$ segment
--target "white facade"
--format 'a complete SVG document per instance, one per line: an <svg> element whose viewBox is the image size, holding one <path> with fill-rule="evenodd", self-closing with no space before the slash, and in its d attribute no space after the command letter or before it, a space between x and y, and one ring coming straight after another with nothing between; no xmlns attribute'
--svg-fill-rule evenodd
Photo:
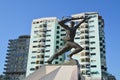
<svg viewBox="0 0 120 80"><path fill-rule="evenodd" d="M79 29L78 29L76 33L75 42L76 42L81 45L84 49L83 51L73 56L73 58L77 59L80 63L81 67L81 71L80 69L82 75L86 77L87 80L89 79L87 78L94 80L102 80L102 78L106 73L106 69L107 69L106 65L105 50L104 29L104 22L102 18L98 13L94 12L91 13L87 12L88 13L84 13L72 15L72 17L86 16L90 16L93 17L81 25Z"/></svg>
<svg viewBox="0 0 120 80"><path fill-rule="evenodd" d="M63 45L63 41L61 41L61 30L59 26L58 25L58 19L55 17L48 17L46 18L34 19L32 23L31 38L30 40L29 53L27 67L27 71L26 76L27 76L33 72L37 69L44 64L48 64L46 62L50 57L51 56L60 48L60 44L61 46ZM59 57L53 61L53 64L58 64L64 61L64 56L61 56Z"/></svg>

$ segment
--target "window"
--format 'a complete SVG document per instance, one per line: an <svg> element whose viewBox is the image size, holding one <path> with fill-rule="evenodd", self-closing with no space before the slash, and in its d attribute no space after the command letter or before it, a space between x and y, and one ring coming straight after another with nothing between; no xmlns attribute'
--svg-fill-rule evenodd
<svg viewBox="0 0 120 80"><path fill-rule="evenodd" d="M43 64L45 62L41 61L40 60L40 64Z"/></svg>
<svg viewBox="0 0 120 80"><path fill-rule="evenodd" d="M84 71L83 69L81 72L82 75L85 75L86 73L85 69Z"/></svg>
<svg viewBox="0 0 120 80"><path fill-rule="evenodd" d="M96 55L96 53L91 53L91 56Z"/></svg>
<svg viewBox="0 0 120 80"><path fill-rule="evenodd" d="M94 21L94 20L90 20L89 23L95 22Z"/></svg>
<svg viewBox="0 0 120 80"><path fill-rule="evenodd" d="M56 64L58 64L57 60L55 63Z"/></svg>
<svg viewBox="0 0 120 80"><path fill-rule="evenodd" d="M31 62L31 64L35 64L35 62Z"/></svg>
<svg viewBox="0 0 120 80"><path fill-rule="evenodd" d="M62 61L62 58L60 58L60 61Z"/></svg>
<svg viewBox="0 0 120 80"><path fill-rule="evenodd" d="M75 39L80 39L80 37L75 37Z"/></svg>
<svg viewBox="0 0 120 80"><path fill-rule="evenodd" d="M85 33L88 33L88 30L85 30Z"/></svg>
<svg viewBox="0 0 120 80"><path fill-rule="evenodd" d="M82 61L80 62L90 62L90 58L84 58L80 60Z"/></svg>
<svg viewBox="0 0 120 80"><path fill-rule="evenodd" d="M96 68L94 67L98 67L95 65L91 65L91 67Z"/></svg>
<svg viewBox="0 0 120 80"><path fill-rule="evenodd" d="M45 57L47 58L51 56L47 55Z"/></svg>
<svg viewBox="0 0 120 80"><path fill-rule="evenodd" d="M81 58L81 62L85 62L85 61L84 57L82 60Z"/></svg>
<svg viewBox="0 0 120 80"><path fill-rule="evenodd" d="M95 47L90 47L90 49L91 51L95 49Z"/></svg>
<svg viewBox="0 0 120 80"><path fill-rule="evenodd" d="M89 28L93 28L95 26L93 25L89 25Z"/></svg>
<svg viewBox="0 0 120 80"><path fill-rule="evenodd" d="M86 34L85 39L89 39L89 38Z"/></svg>
<svg viewBox="0 0 120 80"><path fill-rule="evenodd" d="M91 72L91 74L98 74L98 71L94 71L96 72Z"/></svg>
<svg viewBox="0 0 120 80"><path fill-rule="evenodd" d="M59 44L59 41L56 41L57 44Z"/></svg>
<svg viewBox="0 0 120 80"><path fill-rule="evenodd" d="M32 53L37 53L37 51L32 51Z"/></svg>
<svg viewBox="0 0 120 80"><path fill-rule="evenodd" d="M87 46L83 48L86 50L89 50L89 47Z"/></svg>
<svg viewBox="0 0 120 80"><path fill-rule="evenodd" d="M56 46L57 49L59 49L59 46Z"/></svg>
<svg viewBox="0 0 120 80"><path fill-rule="evenodd" d="M85 41L85 44L89 44L89 41Z"/></svg>
<svg viewBox="0 0 120 80"><path fill-rule="evenodd" d="M84 29L83 31L82 29L81 34L84 33Z"/></svg>
<svg viewBox="0 0 120 80"><path fill-rule="evenodd" d="M35 68L31 68L30 70L33 71L31 70L35 70Z"/></svg>
<svg viewBox="0 0 120 80"><path fill-rule="evenodd" d="M45 41L50 42L52 40L47 40Z"/></svg>
<svg viewBox="0 0 120 80"><path fill-rule="evenodd" d="M57 25L57 29L60 29L59 25L58 27Z"/></svg>
<svg viewBox="0 0 120 80"><path fill-rule="evenodd" d="M32 56L31 58L36 58L36 56Z"/></svg>
<svg viewBox="0 0 120 80"><path fill-rule="evenodd" d="M47 32L50 32L52 30L47 30Z"/></svg>
<svg viewBox="0 0 120 80"><path fill-rule="evenodd" d="M61 36L65 36L67 34L61 34Z"/></svg>
<svg viewBox="0 0 120 80"><path fill-rule="evenodd" d="M44 58L44 55L41 55L41 58Z"/></svg>
<svg viewBox="0 0 120 80"><path fill-rule="evenodd" d="M40 61L36 61L36 64L39 64Z"/></svg>
<svg viewBox="0 0 120 80"><path fill-rule="evenodd" d="M59 38L59 36L55 37L58 38Z"/></svg>
<svg viewBox="0 0 120 80"><path fill-rule="evenodd" d="M86 75L90 75L90 70L86 70Z"/></svg>
<svg viewBox="0 0 120 80"><path fill-rule="evenodd" d="M33 46L33 48L37 48L37 46Z"/></svg>
<svg viewBox="0 0 120 80"><path fill-rule="evenodd" d="M84 36L79 37L82 39L84 39Z"/></svg>
<svg viewBox="0 0 120 80"><path fill-rule="evenodd" d="M40 58L40 55L37 55L37 58Z"/></svg>
<svg viewBox="0 0 120 80"><path fill-rule="evenodd" d="M35 43L39 41L33 41Z"/></svg>
<svg viewBox="0 0 120 80"><path fill-rule="evenodd" d="M60 43L61 47L63 44L64 43Z"/></svg>
<svg viewBox="0 0 120 80"><path fill-rule="evenodd" d="M50 35L46 35L46 37L52 36Z"/></svg>
<svg viewBox="0 0 120 80"><path fill-rule="evenodd" d="M46 45L46 47L50 47L50 45Z"/></svg>
<svg viewBox="0 0 120 80"><path fill-rule="evenodd" d="M57 31L57 35L58 34L61 32Z"/></svg>
<svg viewBox="0 0 120 80"><path fill-rule="evenodd" d="M40 22L35 22L38 24Z"/></svg>
<svg viewBox="0 0 120 80"><path fill-rule="evenodd" d="M85 52L85 56L89 56L89 52Z"/></svg>
<svg viewBox="0 0 120 80"><path fill-rule="evenodd" d="M61 31L66 31L63 29L61 29Z"/></svg>
<svg viewBox="0 0 120 80"><path fill-rule="evenodd" d="M40 66L36 66L36 71L39 67Z"/></svg>
<svg viewBox="0 0 120 80"><path fill-rule="evenodd" d="M96 60L94 59L92 59L91 62L96 62Z"/></svg>
<svg viewBox="0 0 120 80"><path fill-rule="evenodd" d="M95 36L91 36L88 38L95 38Z"/></svg>
<svg viewBox="0 0 120 80"><path fill-rule="evenodd" d="M86 62L90 62L90 58L86 58Z"/></svg>
<svg viewBox="0 0 120 80"><path fill-rule="evenodd" d="M90 44L95 44L95 42L90 42Z"/></svg>
<svg viewBox="0 0 120 80"><path fill-rule="evenodd" d="M45 52L50 52L50 50L46 50Z"/></svg>
<svg viewBox="0 0 120 80"><path fill-rule="evenodd" d="M90 68L90 64L86 64L86 68Z"/></svg>
<svg viewBox="0 0 120 80"><path fill-rule="evenodd" d="M85 65L81 65L81 68L85 68Z"/></svg>

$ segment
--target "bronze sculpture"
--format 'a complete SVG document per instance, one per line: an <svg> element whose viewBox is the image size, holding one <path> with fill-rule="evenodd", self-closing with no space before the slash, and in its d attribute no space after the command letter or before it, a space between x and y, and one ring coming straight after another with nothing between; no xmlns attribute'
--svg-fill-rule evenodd
<svg viewBox="0 0 120 80"><path fill-rule="evenodd" d="M91 18L86 16L82 16L78 18L70 18L72 19L68 18L67 18L58 22L61 26L62 27L65 29L66 33L66 38L65 36L63 40L66 41L66 42L64 46L65 47L61 47L63 48L61 49L56 53L48 59L47 63L50 64L51 64L54 59L60 55L61 55L66 52L72 49L72 48L76 48L75 49L72 53L67 56L71 59L72 59L72 56L77 53L83 50L83 48L81 46L74 42L74 38L76 33L77 28L84 22L89 19ZM81 21L76 25L74 24L76 23L71 20L79 20L77 19L82 19L82 21ZM71 21L70 23L70 27L64 23L68 23L66 22Z"/></svg>

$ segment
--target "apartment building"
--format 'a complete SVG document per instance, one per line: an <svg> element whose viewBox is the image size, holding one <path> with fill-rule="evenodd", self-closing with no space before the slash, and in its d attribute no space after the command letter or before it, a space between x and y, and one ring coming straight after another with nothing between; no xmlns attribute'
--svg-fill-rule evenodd
<svg viewBox="0 0 120 80"><path fill-rule="evenodd" d="M86 80L101 80L106 79L107 72L106 59L105 41L104 25L104 21L100 15L96 12L88 12L84 13L76 14L72 15L72 17L89 16L92 17L92 18L82 24L79 28L76 33L75 42L76 42L84 48L85 49L81 52L73 56L73 58L77 59L79 61L81 68L80 70L81 74L82 75L86 77Z"/></svg>
<svg viewBox="0 0 120 80"><path fill-rule="evenodd" d="M29 44L30 36L28 35L22 35L17 38L19 39L10 39L8 44L8 48L7 52L9 52L5 55L7 55L6 58L5 69L4 67L5 73L4 71L5 77L6 79L4 80L20 80L20 76L22 78L24 78L26 74L27 62L28 52L29 48Z"/></svg>
<svg viewBox="0 0 120 80"><path fill-rule="evenodd" d="M27 68L27 72L26 76L30 75L32 73L40 67L40 66L47 65L46 61L59 49L63 46L64 42L62 41L62 37L60 37L66 35L64 34L64 30L59 27L61 26L58 26L58 19L55 17L48 17L44 18L34 19L32 22L31 36L30 43L29 52L28 59ZM63 62L64 60L64 55L60 56L54 60L52 64L59 64Z"/></svg>

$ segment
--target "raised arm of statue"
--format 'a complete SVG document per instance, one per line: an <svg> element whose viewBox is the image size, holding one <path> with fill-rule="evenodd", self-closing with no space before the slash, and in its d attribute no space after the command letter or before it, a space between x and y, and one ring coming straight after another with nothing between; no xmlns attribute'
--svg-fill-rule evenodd
<svg viewBox="0 0 120 80"><path fill-rule="evenodd" d="M75 26L76 29L83 23L87 20L91 18L92 17L86 17L88 16L84 17L82 21Z"/></svg>
<svg viewBox="0 0 120 80"><path fill-rule="evenodd" d="M69 28L68 25L64 24L67 22L71 20L72 19L67 19L69 18L62 20L57 23L61 25L61 27L63 27L64 29L68 29Z"/></svg>

